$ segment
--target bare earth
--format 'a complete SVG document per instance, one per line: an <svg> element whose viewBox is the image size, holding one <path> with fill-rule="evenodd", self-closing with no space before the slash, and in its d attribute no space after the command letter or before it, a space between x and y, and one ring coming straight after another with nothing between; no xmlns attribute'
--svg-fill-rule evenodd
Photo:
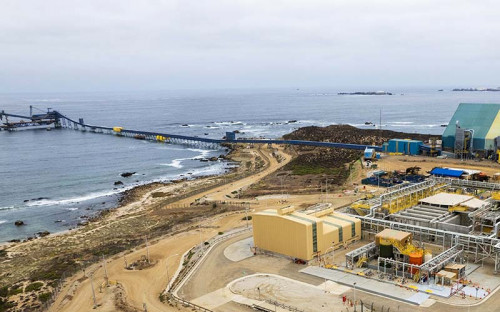
<svg viewBox="0 0 500 312"><path fill-rule="evenodd" d="M159 301L159 295L167 285L167 266L171 277L178 267L181 255L200 242L200 229L195 229L160 239L149 247L151 261L156 263L153 267L140 271L130 271L125 269L123 256L117 256L112 259L108 259L106 265L110 280L119 284L126 295L126 309L133 311L143 311L143 304L146 304L148 311L178 311L177 307L171 307ZM89 311L93 307L91 283L89 279L81 280L84 273L80 273L68 280L63 290L52 307L49 311ZM232 183L187 198L177 202L179 205L191 203L200 198L207 198L211 200L222 200L227 199L226 195L250 185L262 177L276 170L290 160L290 156L284 154L284 160L279 164L275 158L266 155L269 162L268 168L262 172ZM90 267L87 271L93 271L97 302L100 306L97 311L117 311L116 305L119 291L118 286L103 287L104 291L100 294L98 285L104 284L104 270L101 264ZM232 228L244 225L242 219L244 212L219 215L202 221L201 238L206 239ZM145 247L126 254L127 262L133 262L146 254ZM179 254L170 258L167 265L166 261L169 256Z"/></svg>
<svg viewBox="0 0 500 312"><path fill-rule="evenodd" d="M241 163L250 162L249 166L231 175L207 178L167 185L162 185L135 195L136 200L112 212L99 221L73 231L11 246L7 249L8 259L1 264L0 281L13 282L38 270L44 271L44 263L51 263L53 257L74 253L76 258L69 266L86 267L85 276L82 269L67 279L49 311L91 311L94 305L90 277L91 275L98 307L95 311L144 311L145 306L148 311L177 311L185 309L180 306L172 306L160 301L159 296L167 285L167 267L170 278L179 266L180 257L194 246L223 232L245 225L243 210L227 207L214 209L194 204L206 201L230 201L236 203L250 203L250 209L254 211L270 208L293 206L300 209L324 201L339 207L349 204L358 198L351 192L347 194L333 189L328 195L321 193L287 195L286 190L280 190L272 195L239 199L238 195L287 164L293 158L281 147L275 147L274 154L267 148L241 148L237 157ZM218 256L213 260L207 259L202 270L193 275L194 282L188 282L182 291L187 299L193 299L226 286L228 282L239 277L259 272L259 262L247 266L243 273L238 266ZM418 165L426 172L436 166L461 167L479 169L490 175L500 171L500 165L484 162L465 162L418 157L390 156L379 161L379 167L386 170L399 170ZM276 267L267 271L318 286L322 281L297 272L300 267L287 260L275 258ZM103 252L97 252L93 257L87 258L77 252L95 248L101 251L112 250L116 246L121 246L114 256L105 260L110 283L108 288L105 284L103 261L87 267L86 261L95 262ZM129 264L139 260L147 255L147 249L153 266L140 270L125 270L125 260ZM350 189L369 171L358 166L354 168L348 181L342 188ZM230 302L219 307L219 311L246 311L242 306ZM174 202L168 200L191 192L195 193ZM144 237L147 233L151 239L149 249L145 248ZM152 198L153 192L164 192L166 197ZM388 303L392 310L397 311L398 303ZM365 294L366 299L380 300L371 295ZM200 188L213 187L200 192ZM440 306L446 312L448 307ZM51 286L44 286L49 291ZM219 269L222 264L225 270Z"/></svg>

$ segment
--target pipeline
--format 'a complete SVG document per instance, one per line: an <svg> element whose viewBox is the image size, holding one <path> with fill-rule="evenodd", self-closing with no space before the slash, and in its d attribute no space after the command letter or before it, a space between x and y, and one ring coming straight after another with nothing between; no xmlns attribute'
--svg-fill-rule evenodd
<svg viewBox="0 0 500 312"><path fill-rule="evenodd" d="M119 132L124 134L139 135L143 135L147 137L155 138L158 136L182 140L193 141L216 144L231 143L260 144L296 145L336 148L342 148L358 150L363 150L366 148L371 148L377 151L382 151L382 147L369 145L328 142L311 141L301 140L287 140L265 139L246 139L242 138L238 139L214 139L180 135L154 132L124 129ZM92 129L97 129L109 131L113 131L113 127L95 126L76 121L56 111L52 111L59 119L65 119L73 124Z"/></svg>

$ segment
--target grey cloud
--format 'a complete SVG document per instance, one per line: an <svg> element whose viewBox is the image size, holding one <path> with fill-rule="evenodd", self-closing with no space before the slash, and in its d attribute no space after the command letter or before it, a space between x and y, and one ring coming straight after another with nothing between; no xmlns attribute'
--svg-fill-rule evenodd
<svg viewBox="0 0 500 312"><path fill-rule="evenodd" d="M5 0L0 13L0 91L43 91L118 90L160 88L208 88L308 86L361 86L377 84L394 85L498 85L500 42L497 38L500 27L500 21L496 15L500 8L500 3L493 1L331 1L117 1Z"/></svg>

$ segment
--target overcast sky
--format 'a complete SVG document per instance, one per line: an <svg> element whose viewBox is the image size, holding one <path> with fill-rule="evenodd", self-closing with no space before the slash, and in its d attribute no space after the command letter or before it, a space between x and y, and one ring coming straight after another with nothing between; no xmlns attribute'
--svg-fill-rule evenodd
<svg viewBox="0 0 500 312"><path fill-rule="evenodd" d="M241 1L233 0L223 1L183 0L179 1L143 0L130 1L84 0L2 0L0 12L0 92L37 91L96 91L221 88L292 87L424 86L500 86L500 1L420 0L358 1L354 0L302 1Z"/></svg>

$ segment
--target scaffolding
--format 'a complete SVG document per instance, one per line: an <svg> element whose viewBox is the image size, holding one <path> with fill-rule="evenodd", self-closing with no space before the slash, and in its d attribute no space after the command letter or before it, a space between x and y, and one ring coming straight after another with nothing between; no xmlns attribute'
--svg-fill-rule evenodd
<svg viewBox="0 0 500 312"><path fill-rule="evenodd" d="M456 262L456 259L459 258L462 260L462 255L463 251L462 247L458 244L451 247L435 257L420 266L420 270L423 272L427 272L429 276L436 273L445 267L448 263L452 262Z"/></svg>
<svg viewBox="0 0 500 312"><path fill-rule="evenodd" d="M419 241L443 246L443 251L456 245L460 245L464 253L474 256L474 262L477 263L485 259L490 258L495 261L495 273L500 271L500 240L494 237L480 236L449 231L442 230L426 227L408 224L403 224L396 222L367 217L357 216L362 222L362 230L366 233L376 234L386 228L413 233L413 239Z"/></svg>
<svg viewBox="0 0 500 312"><path fill-rule="evenodd" d="M473 153L473 145L474 129L465 129L461 128L457 122L455 133L454 152L457 158L463 159L467 159L471 157Z"/></svg>
<svg viewBox="0 0 500 312"><path fill-rule="evenodd" d="M367 258L368 260L374 257L378 254L377 249L375 242L372 242L368 244L349 252L345 254L346 260L346 267L352 269L354 269L354 265L361 259L363 258Z"/></svg>
<svg viewBox="0 0 500 312"><path fill-rule="evenodd" d="M447 185L431 179L429 180L393 190L380 196L380 206L389 214L393 214L411 207L417 205L420 200L434 194L446 186Z"/></svg>
<svg viewBox="0 0 500 312"><path fill-rule="evenodd" d="M448 184L453 187L460 187L479 188L493 191L498 190L500 190L500 183L484 182L479 181L467 180L452 178L436 177L434 176L429 179L436 181L436 183Z"/></svg>

